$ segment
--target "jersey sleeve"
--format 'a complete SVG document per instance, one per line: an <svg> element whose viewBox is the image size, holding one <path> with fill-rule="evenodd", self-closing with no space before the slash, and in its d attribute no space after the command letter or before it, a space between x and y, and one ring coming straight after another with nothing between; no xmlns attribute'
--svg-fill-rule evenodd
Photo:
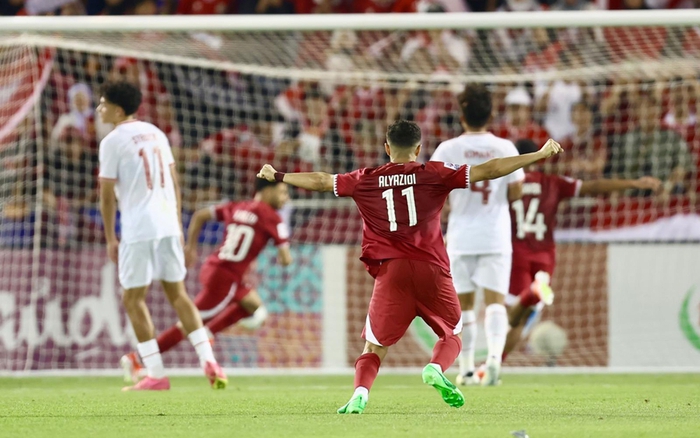
<svg viewBox="0 0 700 438"><path fill-rule="evenodd" d="M570 198L578 196L581 188L582 182L581 180L563 176L558 176L557 181L558 191L560 199Z"/></svg>
<svg viewBox="0 0 700 438"><path fill-rule="evenodd" d="M333 191L336 197L350 197L354 195L355 188L359 181L362 174L362 168L349 173L333 175Z"/></svg>
<svg viewBox="0 0 700 438"><path fill-rule="evenodd" d="M506 176L508 185L510 184L524 181L525 177L525 171L521 168L517 170ZM506 156L518 156L519 154L518 150L512 142L508 142L507 152Z"/></svg>
<svg viewBox="0 0 700 438"><path fill-rule="evenodd" d="M216 221L220 222L224 222L226 216L234 204L230 202L220 204L211 206L210 210L215 218Z"/></svg>
<svg viewBox="0 0 700 438"><path fill-rule="evenodd" d="M432 166L435 170L445 187L451 190L454 189L464 189L469 187L469 172L470 166L466 164L461 165L444 162L431 162Z"/></svg>
<svg viewBox="0 0 700 438"><path fill-rule="evenodd" d="M161 139L163 143L163 147L161 148L161 152L164 166L170 166L176 163L173 156L172 151L169 140L165 134L162 134Z"/></svg>
<svg viewBox="0 0 700 438"><path fill-rule="evenodd" d="M119 149L113 141L110 141L112 137L107 137L100 142L99 153L99 178L105 179L116 180L118 179L118 168L119 160L118 153Z"/></svg>

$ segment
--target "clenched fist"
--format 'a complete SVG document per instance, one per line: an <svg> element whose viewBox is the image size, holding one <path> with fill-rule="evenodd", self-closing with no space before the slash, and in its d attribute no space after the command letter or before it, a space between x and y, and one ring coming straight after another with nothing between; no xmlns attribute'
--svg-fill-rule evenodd
<svg viewBox="0 0 700 438"><path fill-rule="evenodd" d="M563 149L559 143L550 138L542 147L539 152L543 158L548 158L559 153L563 151Z"/></svg>
<svg viewBox="0 0 700 438"><path fill-rule="evenodd" d="M635 188L642 190L651 190L655 192L658 191L661 185L661 181L655 177L641 177L635 181Z"/></svg>
<svg viewBox="0 0 700 438"><path fill-rule="evenodd" d="M271 182L275 182L275 173L277 173L277 171L269 164L265 164L258 173L256 177L267 180Z"/></svg>

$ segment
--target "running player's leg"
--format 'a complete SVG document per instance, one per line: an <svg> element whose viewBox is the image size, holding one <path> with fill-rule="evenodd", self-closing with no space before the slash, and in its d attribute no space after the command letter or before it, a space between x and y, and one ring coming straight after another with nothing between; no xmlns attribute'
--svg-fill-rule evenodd
<svg viewBox="0 0 700 438"><path fill-rule="evenodd" d="M187 294L184 283L186 272L184 261L184 254L180 238L174 236L161 239L156 250L158 256L156 266L156 276L160 279L166 295L171 305L176 312L184 330L195 349L205 373L213 387L222 388L226 387L227 380L213 353L206 328L204 328L199 311Z"/></svg>
<svg viewBox="0 0 700 438"><path fill-rule="evenodd" d="M496 385L498 382L502 357L509 328L508 317L505 305L505 297L508 293L512 258L511 254L492 254L479 256L478 265L473 280L484 289L485 318L484 326L488 350L486 364L486 374L482 384L487 385Z"/></svg>
<svg viewBox="0 0 700 438"><path fill-rule="evenodd" d="M240 325L250 330L255 330L261 327L269 316L268 312L256 290L251 289L249 293L244 296L240 301L240 305L249 314L240 320Z"/></svg>
<svg viewBox="0 0 700 438"><path fill-rule="evenodd" d="M354 392L349 401L343 406L336 411L340 414L362 414L368 402L369 392L378 373L381 363L384 359L388 351L388 347L378 345L367 340L363 352L358 358L355 363ZM368 330L366 325L365 330Z"/></svg>
<svg viewBox="0 0 700 438"><path fill-rule="evenodd" d="M527 334L524 330L533 314L540 305L540 297L545 294L551 298L553 295L548 281L554 270L554 255L546 254L528 262L527 271L522 265L516 268L522 273L518 275L518 281L511 289L512 292L520 291L518 299L509 309L509 322L511 327L504 351L503 360L511 352L512 352ZM547 278L543 278L541 273L545 273ZM542 291L548 288L548 293Z"/></svg>
<svg viewBox="0 0 700 438"><path fill-rule="evenodd" d="M529 257L517 257L513 256L513 260L510 279L509 294L506 298L506 302L508 309L508 316L510 329L507 336L502 357L502 362L506 360L507 355L512 351L519 342L522 329L521 321L525 315L526 307L521 306L520 295L527 290L528 290L533 280L533 275L531 271L530 261Z"/></svg>
<svg viewBox="0 0 700 438"><path fill-rule="evenodd" d="M413 272L421 273L417 276L416 293L417 313L433 330L439 338L433 349L433 354L430 362L423 370L423 378L424 382L434 387L441 395L444 401L453 407L461 407L464 403L464 398L461 392L445 377L444 373L454 362L462 350L462 343L459 336L463 327L459 302L449 273L434 265L424 262L421 267L418 262L414 262Z"/></svg>
<svg viewBox="0 0 700 438"><path fill-rule="evenodd" d="M256 310L264 307L257 292L244 286L237 286L227 275L216 275L216 272L204 266L200 278L202 289L193 300L204 322L204 326L208 328L212 334L218 333L239 321L251 317ZM159 335L157 339L161 354L175 347L186 335L182 324L178 323L167 329ZM253 321L261 325L267 315L260 315L261 321ZM226 313L225 317L217 318L221 313ZM232 287L236 287L236 292L231 293ZM228 322L228 325L221 326L222 322ZM216 317L218 322L211 323Z"/></svg>
<svg viewBox="0 0 700 438"><path fill-rule="evenodd" d="M234 296L234 300L229 304L219 313L212 317L205 325L210 329L213 334L216 334L251 316L262 303L256 291L249 289L245 286L238 286Z"/></svg>
<svg viewBox="0 0 700 438"><path fill-rule="evenodd" d="M479 383L475 378L475 354L477 331L475 307L476 285L471 279L476 267L476 256L454 256L450 258L454 289L457 291L460 305L463 324L462 339L462 349L459 356L459 374L457 377L457 383L464 385Z"/></svg>
<svg viewBox="0 0 700 438"><path fill-rule="evenodd" d="M355 364L355 390L349 402L337 411L342 414L351 413L362 413L368 400L369 392L379 370L380 365L386 354L388 347L394 344L403 336L416 315L416 307L412 291L414 274L410 271L408 261L401 259L393 259L382 264L376 277L365 326L362 335L366 342L365 348Z"/></svg>
<svg viewBox="0 0 700 438"><path fill-rule="evenodd" d="M502 358L502 362L506 360L507 356L515 349L522 339L523 331L528 321L534 310L534 307L528 307L519 312L520 316L514 325L510 324L510 329L507 337L503 355ZM514 306L521 307L519 303Z"/></svg>
<svg viewBox="0 0 700 438"><path fill-rule="evenodd" d="M147 370L147 377L136 385L132 387L124 388L130 390L152 390L169 389L170 385L165 373L163 364L158 345L154 337L154 327L150 313L145 301L148 289L153 279L154 269L153 261L155 241L144 241L130 244L121 244L119 250L119 279L124 290L122 301L138 342L137 348Z"/></svg>
<svg viewBox="0 0 700 438"><path fill-rule="evenodd" d="M211 265L206 264L201 268L199 278L201 286L199 293L194 297L193 302L195 306L198 310L203 321L207 321L225 308L234 298L231 289L234 284L234 280L224 272L219 271ZM159 334L157 338L158 345L161 353L166 352L178 345L187 335L181 323L179 322ZM138 366L139 364L135 362L131 366ZM125 358L130 357L131 353L125 356Z"/></svg>

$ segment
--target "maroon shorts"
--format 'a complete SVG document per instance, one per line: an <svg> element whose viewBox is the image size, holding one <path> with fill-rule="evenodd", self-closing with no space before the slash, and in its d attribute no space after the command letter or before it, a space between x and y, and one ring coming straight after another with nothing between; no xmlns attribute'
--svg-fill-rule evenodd
<svg viewBox="0 0 700 438"><path fill-rule="evenodd" d="M555 264L555 253L551 251L535 253L519 254L517 251L513 253L513 261L511 270L510 289L510 295L518 296L525 291L529 291L532 283L537 272L542 271L546 272L553 276Z"/></svg>
<svg viewBox="0 0 700 438"><path fill-rule="evenodd" d="M239 302L251 291L251 287L246 283L226 270L214 265L205 263L201 268L199 278L202 289L194 298L194 303L199 310L201 316L204 321L208 320L220 313L230 305Z"/></svg>
<svg viewBox="0 0 700 438"><path fill-rule="evenodd" d="M403 259L391 259L383 263L378 269L365 326L362 335L365 340L380 346L390 346L396 343L404 334L416 316L420 316L440 338L458 334L462 331L461 311L459 301L453 285L450 273L438 266L428 262Z"/></svg>

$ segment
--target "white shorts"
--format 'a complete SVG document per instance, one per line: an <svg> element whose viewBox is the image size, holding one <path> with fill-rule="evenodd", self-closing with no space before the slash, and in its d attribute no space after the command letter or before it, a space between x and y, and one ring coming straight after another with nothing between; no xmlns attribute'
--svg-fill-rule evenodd
<svg viewBox="0 0 700 438"><path fill-rule="evenodd" d="M451 272L455 289L458 294L476 292L479 287L507 295L509 291L512 260L512 253L502 254L470 255L462 255L450 256Z"/></svg>
<svg viewBox="0 0 700 438"><path fill-rule="evenodd" d="M120 243L118 258L118 273L120 283L125 290L149 285L155 280L161 280L169 282L177 282L185 280L186 272L184 254L180 236L171 236L160 239L136 242L128 244Z"/></svg>

